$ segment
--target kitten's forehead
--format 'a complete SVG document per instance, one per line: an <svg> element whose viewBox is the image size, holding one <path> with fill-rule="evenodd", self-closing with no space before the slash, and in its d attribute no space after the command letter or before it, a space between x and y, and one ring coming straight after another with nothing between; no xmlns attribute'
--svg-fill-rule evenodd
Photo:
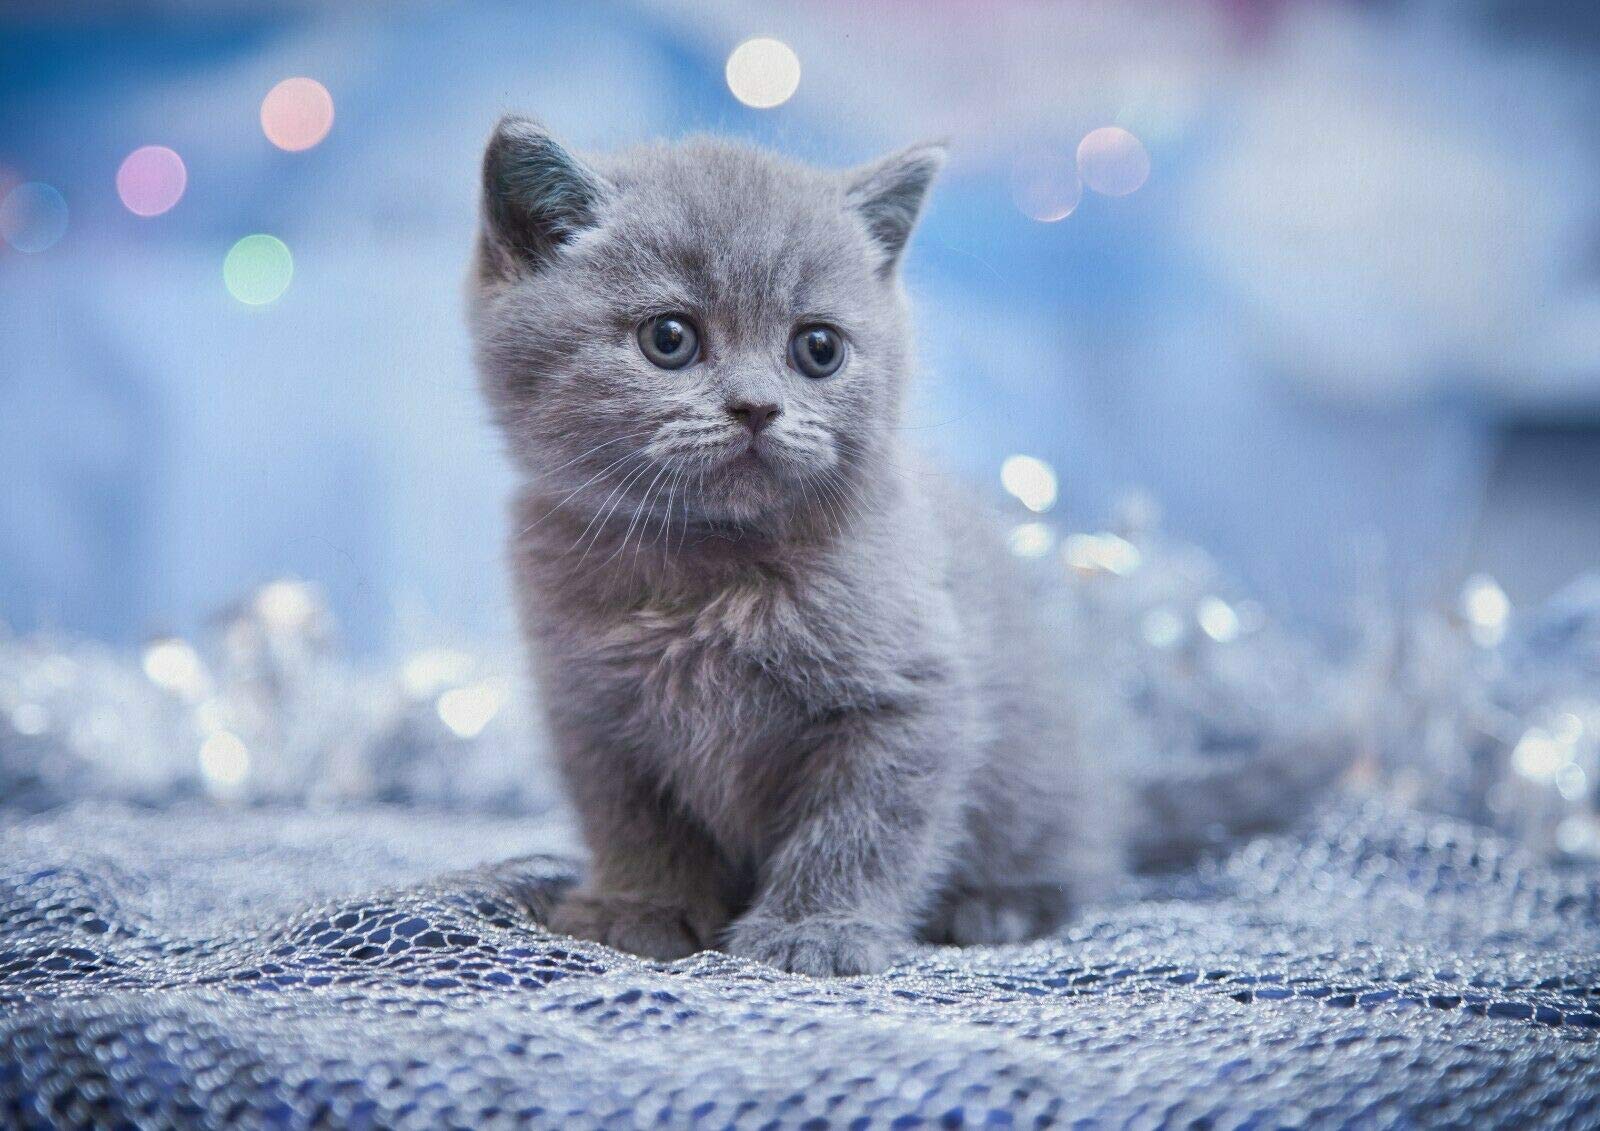
<svg viewBox="0 0 1600 1131"><path fill-rule="evenodd" d="M679 289L683 300L749 319L787 319L802 313L828 314L860 300L856 291L871 284L871 250L863 228L848 208L839 175L805 167L766 153L708 139L623 153L602 163L601 169L619 191L607 224L606 255L639 285Z"/></svg>

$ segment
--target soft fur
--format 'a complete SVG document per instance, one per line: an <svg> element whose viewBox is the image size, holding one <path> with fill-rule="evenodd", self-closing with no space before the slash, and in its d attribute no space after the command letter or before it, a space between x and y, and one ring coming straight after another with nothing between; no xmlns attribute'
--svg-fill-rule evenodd
<svg viewBox="0 0 1600 1131"><path fill-rule="evenodd" d="M799 973L846 974L880 970L914 936L959 943L1016 941L1048 931L1119 865L1115 834L1122 804L1074 736L1066 666L1054 651L1038 597L984 514L908 451L898 424L913 365L899 263L942 152L916 147L854 172L818 171L742 145L703 139L583 161L527 120L506 119L490 141L472 315L484 387L522 479L510 544L515 586L555 751L594 858L586 883L554 912L552 927L651 957L674 958L713 946ZM702 334L702 361L678 371L656 369L638 348L640 323L667 311L692 315ZM802 376L786 359L791 332L816 320L838 327L849 343L844 367L821 381ZM755 441L729 407L755 398L782 408Z"/></svg>

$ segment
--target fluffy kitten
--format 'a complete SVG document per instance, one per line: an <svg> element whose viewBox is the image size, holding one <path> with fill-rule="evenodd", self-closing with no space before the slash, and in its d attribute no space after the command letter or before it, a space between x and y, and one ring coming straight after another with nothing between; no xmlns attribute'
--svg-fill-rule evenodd
<svg viewBox="0 0 1600 1131"><path fill-rule="evenodd" d="M943 152L915 147L853 172L817 171L741 145L708 139L580 160L529 120L505 119L488 146L472 317L484 387L522 478L511 542L515 586L555 751L594 859L586 882L554 912L552 928L666 959L713 947L809 975L878 971L913 937L962 943L1014 941L1047 932L1117 866L1121 800L1074 737L1066 669L1032 588L982 512L908 452L897 425L913 367L899 263Z"/></svg>

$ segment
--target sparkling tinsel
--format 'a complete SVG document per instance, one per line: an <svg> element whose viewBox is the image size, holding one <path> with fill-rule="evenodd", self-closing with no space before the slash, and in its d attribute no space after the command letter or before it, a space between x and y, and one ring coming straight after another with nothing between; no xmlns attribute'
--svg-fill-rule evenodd
<svg viewBox="0 0 1600 1131"><path fill-rule="evenodd" d="M1151 503L1134 497L1108 530L1065 534L1031 518L1012 530L1011 547L1064 577L1061 631L1081 655L1070 680L1096 754L1147 780L1205 773L1226 765L1246 783L1257 772L1264 807L1297 771L1314 788L1319 768L1336 767L1349 785L1493 825L1546 852L1600 856L1595 784L1600 774L1600 576L1581 579L1539 610L1516 611L1491 578L1472 578L1455 600L1401 616L1374 603L1360 616L1353 641L1334 649L1300 636L1230 584L1208 554L1161 533ZM134 655L82 640L0 634L0 803L35 810L80 797L116 798L154 805L205 794L224 804L394 802L453 810L523 812L545 808L553 798L517 659L441 647L414 651L390 667L358 663L337 650L331 613L314 584L280 579L222 613L202 639L158 638Z"/></svg>
<svg viewBox="0 0 1600 1131"><path fill-rule="evenodd" d="M79 797L118 798L151 805L203 794L228 803L331 804L352 801L392 801L480 811L535 811L550 797L531 744L524 695L513 693L514 666L448 648L420 649L394 669L356 663L335 648L332 617L317 587L298 580L271 581L216 619L214 629L198 642L168 636L150 640L136 656L93 643L46 637L0 637L0 801L37 809Z"/></svg>

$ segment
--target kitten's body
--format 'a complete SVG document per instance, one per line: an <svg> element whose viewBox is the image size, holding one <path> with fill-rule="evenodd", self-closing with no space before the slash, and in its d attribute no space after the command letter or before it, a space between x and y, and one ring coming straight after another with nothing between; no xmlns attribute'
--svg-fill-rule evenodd
<svg viewBox="0 0 1600 1131"><path fill-rule="evenodd" d="M1029 583L981 512L906 451L896 424L910 364L897 263L937 157L917 150L850 177L809 170L751 150L710 142L642 151L596 167L580 164L528 123L503 123L486 161L487 217L475 316L486 387L524 475L512 547L517 592L558 758L595 858L589 880L556 911L553 926L641 953L671 958L711 945L809 974L877 970L914 934L953 942L1010 941L1046 931L1116 867L1117 794L1075 740L1064 669ZM683 370L653 370L639 356L633 328L662 309L691 312L706 342L703 360ZM813 382L782 362L793 325L823 316L848 338L850 359L836 375ZM759 435L727 419L753 398L783 409Z"/></svg>
<svg viewBox="0 0 1600 1131"><path fill-rule="evenodd" d="M925 470L908 471L882 483L889 496L838 535L806 544L733 542L696 532L673 532L670 553L648 544L637 554L620 532L599 539L586 564L570 549L583 524L538 522L553 501L529 491L517 507L522 536L515 554L525 627L533 643L558 755L596 837L601 886L664 902L672 921L601 924L607 912L580 910L565 925L589 927L621 947L671 956L714 944L731 915L757 898L762 867L782 845L817 778L835 771L818 763L818 749L845 742L829 759L871 758L858 812L831 834L838 854L869 853L888 828L918 812L924 825L900 847L902 880L843 900L862 924L894 934L918 925L928 937L956 942L1015 941L1056 924L1073 898L1108 870L1112 791L1077 759L1060 685L1063 674L1030 611L1037 606L981 514ZM622 775L634 775L643 793L660 798L660 813L636 826L637 812L596 829L593 814ZM676 853L692 890L658 891ZM871 737L875 717L891 720L892 740ZM690 938L679 935L684 906L694 927ZM868 737L870 753L854 748L858 730ZM639 840L617 859L623 840L636 831Z"/></svg>

